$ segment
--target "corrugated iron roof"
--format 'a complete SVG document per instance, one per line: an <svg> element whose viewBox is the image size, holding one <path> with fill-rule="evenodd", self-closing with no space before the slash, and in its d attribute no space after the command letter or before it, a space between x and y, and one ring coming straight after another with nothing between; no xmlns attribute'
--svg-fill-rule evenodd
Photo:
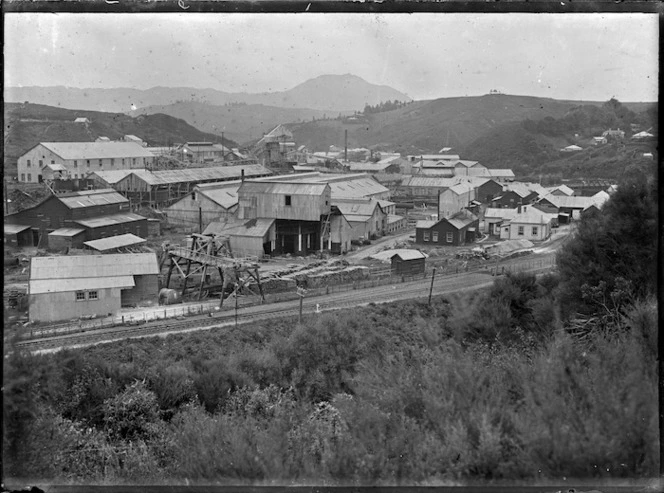
<svg viewBox="0 0 664 493"><path fill-rule="evenodd" d="M518 213L508 222L514 224L532 224L543 225L547 224L552 221L552 216L557 216L554 214L547 214L535 209L529 209L524 212Z"/></svg>
<svg viewBox="0 0 664 493"><path fill-rule="evenodd" d="M85 232L85 230L80 228L60 228L48 234L48 236L73 237L77 235Z"/></svg>
<svg viewBox="0 0 664 493"><path fill-rule="evenodd" d="M424 176L414 176L409 178L408 178L403 182L403 186L411 187L444 188L448 188L461 182L460 177L446 177Z"/></svg>
<svg viewBox="0 0 664 493"><path fill-rule="evenodd" d="M509 209L511 208L485 208L484 215L485 219L489 218L510 219L517 215L518 208Z"/></svg>
<svg viewBox="0 0 664 493"><path fill-rule="evenodd" d="M80 220L75 220L74 222L87 228L94 228L137 221L146 219L147 218L134 213L122 213L120 214L116 214Z"/></svg>
<svg viewBox="0 0 664 493"><path fill-rule="evenodd" d="M51 279L56 283L67 279L117 277L121 276L159 274L156 253L136 253L134 254L83 255L73 256L60 256L32 257L30 265L30 281Z"/></svg>
<svg viewBox="0 0 664 493"><path fill-rule="evenodd" d="M102 251L112 250L118 248L132 246L146 243L146 240L140 237L130 233L110 237L87 241L83 244L95 250Z"/></svg>
<svg viewBox="0 0 664 493"><path fill-rule="evenodd" d="M249 193L270 193L294 195L313 195L318 196L324 194L328 186L326 183L309 183L296 181L290 182L277 181L273 182L269 181L249 181L245 180L238 190L238 194Z"/></svg>
<svg viewBox="0 0 664 493"><path fill-rule="evenodd" d="M418 220L416 223L416 228L419 229L428 229L434 226L439 221L429 220Z"/></svg>
<svg viewBox="0 0 664 493"><path fill-rule="evenodd" d="M348 220L358 221L354 216L363 216L370 218L374 214L376 207L380 207L377 201L368 201L336 200L332 199L332 204L337 206L344 216L347 216Z"/></svg>
<svg viewBox="0 0 664 493"><path fill-rule="evenodd" d="M93 172L90 176L95 176L95 175L105 182L109 184L109 185L114 184L120 181L133 172L135 170L129 169L125 169L123 170L119 170L97 171Z"/></svg>
<svg viewBox="0 0 664 493"><path fill-rule="evenodd" d="M133 170L132 173L137 177L145 182L149 185L156 185L213 180L236 179L241 177L242 170L244 170L245 177L253 177L257 176L270 175L271 171L261 165L255 164L250 165L228 166L220 166L200 168L194 168L171 170L162 170L153 172L146 170Z"/></svg>
<svg viewBox="0 0 664 493"><path fill-rule="evenodd" d="M392 258L396 256L404 260L411 260L427 258L427 255L417 250L401 250L394 254L390 257Z"/></svg>
<svg viewBox="0 0 664 493"><path fill-rule="evenodd" d="M5 235L10 234L16 234L31 228L31 226L20 225L16 224L10 224L4 223L4 233Z"/></svg>
<svg viewBox="0 0 664 493"><path fill-rule="evenodd" d="M275 219L262 218L249 220L233 218L229 218L226 220L213 222L208 225L202 234L209 234L231 236L240 236L263 237L274 223Z"/></svg>
<svg viewBox="0 0 664 493"><path fill-rule="evenodd" d="M67 292L111 288L130 288L135 286L135 282L133 276L130 275L126 276L118 276L98 278L75 278L52 280L53 279L43 280L29 280L29 294L41 294L59 292Z"/></svg>
<svg viewBox="0 0 664 493"><path fill-rule="evenodd" d="M113 204L128 203L128 199L114 190L110 189L105 189L103 190L94 190L81 192L77 192L75 195L68 194L65 196L57 196L58 199L66 206L71 209L74 209Z"/></svg>
<svg viewBox="0 0 664 493"><path fill-rule="evenodd" d="M238 190L242 182L238 180L237 181L208 184L203 184L196 187L196 191L210 200L226 209L228 209L238 204Z"/></svg>
<svg viewBox="0 0 664 493"><path fill-rule="evenodd" d="M556 208L569 208L584 209L589 206L594 204L595 202L592 197L576 196L559 195L547 194L539 200L546 200L553 204Z"/></svg>
<svg viewBox="0 0 664 493"><path fill-rule="evenodd" d="M390 167L393 164L390 162L378 162L376 163L348 163L349 167L351 171L377 172L383 171Z"/></svg>
<svg viewBox="0 0 664 493"><path fill-rule="evenodd" d="M128 158L145 157L152 158L153 154L140 145L134 142L41 142L39 143L64 160L74 160L120 158Z"/></svg>

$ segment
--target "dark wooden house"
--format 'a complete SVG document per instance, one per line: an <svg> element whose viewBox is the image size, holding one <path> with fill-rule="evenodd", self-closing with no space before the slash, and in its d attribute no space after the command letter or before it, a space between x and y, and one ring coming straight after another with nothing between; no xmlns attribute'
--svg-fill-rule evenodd
<svg viewBox="0 0 664 493"><path fill-rule="evenodd" d="M416 243L426 245L457 246L474 242L476 237L479 225L479 218L467 210L463 210L448 218L444 218L437 221L418 221L416 225Z"/></svg>

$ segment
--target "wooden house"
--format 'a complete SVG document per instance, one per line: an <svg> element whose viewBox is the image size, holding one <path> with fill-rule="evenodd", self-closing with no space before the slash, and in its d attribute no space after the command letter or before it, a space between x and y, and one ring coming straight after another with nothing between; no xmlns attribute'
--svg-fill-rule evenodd
<svg viewBox="0 0 664 493"><path fill-rule="evenodd" d="M474 242L476 237L480 219L469 211L464 210L457 213L450 217L441 219L436 221L418 221L416 224L416 243L420 244L436 246L457 246Z"/></svg>
<svg viewBox="0 0 664 493"><path fill-rule="evenodd" d="M503 222L500 228L500 238L504 240L521 239L526 239L532 241L542 241L550 237L553 218L554 215L543 212L535 207L526 206L517 208L517 214L510 220Z"/></svg>
<svg viewBox="0 0 664 493"><path fill-rule="evenodd" d="M33 257L30 262L28 291L29 299L29 320L37 322L53 322L73 319L86 316L104 316L117 314L122 306L134 306L145 301L156 301L158 294L158 279L159 269L155 253L86 255L78 256Z"/></svg>

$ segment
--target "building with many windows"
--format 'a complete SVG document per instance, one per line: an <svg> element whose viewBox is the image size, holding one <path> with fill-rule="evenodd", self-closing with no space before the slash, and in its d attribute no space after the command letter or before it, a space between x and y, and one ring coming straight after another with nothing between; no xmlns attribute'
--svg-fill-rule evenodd
<svg viewBox="0 0 664 493"><path fill-rule="evenodd" d="M96 171L118 170L125 169L143 169L152 163L154 155L145 148L134 142L41 142L19 157L17 163L19 182L32 183L38 183L44 180L71 179L81 179Z"/></svg>

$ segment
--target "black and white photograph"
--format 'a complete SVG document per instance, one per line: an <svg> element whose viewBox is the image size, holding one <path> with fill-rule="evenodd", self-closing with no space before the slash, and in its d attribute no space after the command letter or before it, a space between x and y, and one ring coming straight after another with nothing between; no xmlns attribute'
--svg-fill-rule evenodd
<svg viewBox="0 0 664 493"><path fill-rule="evenodd" d="M659 15L656 11L570 12L291 12L203 12L185 0L177 10L116 11L109 1L102 12L3 11L4 43L4 214L2 491L164 491L226 491L233 487L434 487L453 490L621 493L662 491L658 285L660 279L658 173Z"/></svg>

